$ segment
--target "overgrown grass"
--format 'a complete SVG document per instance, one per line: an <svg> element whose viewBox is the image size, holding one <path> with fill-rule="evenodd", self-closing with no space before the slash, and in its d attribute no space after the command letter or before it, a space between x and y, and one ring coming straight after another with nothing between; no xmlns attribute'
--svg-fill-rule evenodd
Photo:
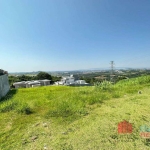
<svg viewBox="0 0 150 150"><path fill-rule="evenodd" d="M18 91L13 90L4 98L0 101L0 149L4 150L23 149L21 150L30 149L43 149L44 144L48 144L48 149L84 149L82 150L91 149L95 150L104 149L108 149L108 147L113 147L110 149L117 149L115 142L121 138L124 140L129 138L132 142L127 143L131 146L126 146L124 141L124 149L133 148L139 148L141 143L141 149L144 148L146 149L149 144L138 136L139 132L138 130L140 125L149 123L150 117L147 112L150 108L150 100L149 96L150 92L149 88L150 84L150 76L144 76L138 78L121 81L114 85L109 82L98 83L94 86L88 87L78 87L56 86L43 87L22 89L18 89ZM134 125L134 133L128 137L122 137L117 134L117 123L125 119L129 121ZM36 138L35 142L31 139L34 135ZM140 89L143 94L137 94ZM116 145L121 148L121 143ZM47 124L43 126L44 122Z"/></svg>
<svg viewBox="0 0 150 150"><path fill-rule="evenodd" d="M43 87L31 89L19 89L19 94L17 94L17 97L12 97L13 94L15 94L15 90L13 90L4 98L2 100L0 107L0 112L16 111L18 113L29 114L33 113L34 109L38 111L38 107L42 107L43 105L45 108L45 101L48 110L46 114L44 115L47 117L64 117L73 116L71 117L77 116L82 114L84 115L88 113L87 106L90 105L97 103L101 104L102 103L106 100L108 100L112 98L118 98L123 96L126 94L132 94L137 92L144 86L149 85L150 81L150 76L144 76L137 78L133 79L129 79L123 80L114 85L110 82L106 81L99 83L98 82L92 87L58 87Z"/></svg>
<svg viewBox="0 0 150 150"><path fill-rule="evenodd" d="M16 94L16 89L12 89L5 97L1 99L0 107L0 111L1 113L5 113L10 111L14 111L18 113L27 114L27 115L32 113L32 111L29 105L25 101L21 101L19 100L13 99L14 94Z"/></svg>

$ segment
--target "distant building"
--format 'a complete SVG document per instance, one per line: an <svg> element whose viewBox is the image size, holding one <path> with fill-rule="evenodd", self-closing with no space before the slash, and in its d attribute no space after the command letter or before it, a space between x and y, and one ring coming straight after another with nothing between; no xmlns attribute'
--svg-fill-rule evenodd
<svg viewBox="0 0 150 150"><path fill-rule="evenodd" d="M85 80L74 80L76 79L72 76L74 75L72 75L68 76L62 77L61 81L58 81L54 83L57 85L89 85L89 83L86 83Z"/></svg>
<svg viewBox="0 0 150 150"><path fill-rule="evenodd" d="M56 83L54 84L61 85L67 85L71 84L75 82L75 77L74 79L73 75L68 76L62 77L61 81L54 82Z"/></svg>
<svg viewBox="0 0 150 150"><path fill-rule="evenodd" d="M17 82L12 85L16 88L27 88L31 87L44 86L50 85L50 80L44 79L46 80L41 80L31 81L27 81Z"/></svg>
<svg viewBox="0 0 150 150"><path fill-rule="evenodd" d="M75 84L86 84L85 80L77 80L76 79Z"/></svg>
<svg viewBox="0 0 150 150"><path fill-rule="evenodd" d="M123 73L123 72L119 70L114 71L121 74Z"/></svg>
<svg viewBox="0 0 150 150"><path fill-rule="evenodd" d="M13 83L13 86L16 88L25 88L26 86L26 82L24 81L20 82Z"/></svg>

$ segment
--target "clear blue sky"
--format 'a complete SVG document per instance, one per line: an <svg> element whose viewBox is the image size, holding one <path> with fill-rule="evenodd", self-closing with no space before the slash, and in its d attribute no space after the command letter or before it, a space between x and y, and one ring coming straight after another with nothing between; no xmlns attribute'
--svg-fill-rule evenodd
<svg viewBox="0 0 150 150"><path fill-rule="evenodd" d="M74 70L79 69L102 68L109 67L109 61L114 60L117 67L150 67L150 0L0 0L0 68L1 68L10 72L33 71L37 71Z"/></svg>

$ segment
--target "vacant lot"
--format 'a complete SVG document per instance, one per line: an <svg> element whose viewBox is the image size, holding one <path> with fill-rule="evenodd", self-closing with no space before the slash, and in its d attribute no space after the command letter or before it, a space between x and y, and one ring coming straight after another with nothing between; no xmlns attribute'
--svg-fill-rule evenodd
<svg viewBox="0 0 150 150"><path fill-rule="evenodd" d="M140 137L140 126L145 125L150 126L150 77L146 76L129 80L122 81L113 86L107 82L99 84L95 87L75 87L55 86L32 88L25 89L11 90L7 96L1 100L0 105L0 150L42 150L46 149L51 150L109 150L107 149L116 150L130 150L128 149L143 150L150 149L150 143L148 139L147 140ZM117 129L118 123L124 120L126 120L132 124L133 130L132 134L127 134L119 135ZM140 89L143 94L137 94Z"/></svg>

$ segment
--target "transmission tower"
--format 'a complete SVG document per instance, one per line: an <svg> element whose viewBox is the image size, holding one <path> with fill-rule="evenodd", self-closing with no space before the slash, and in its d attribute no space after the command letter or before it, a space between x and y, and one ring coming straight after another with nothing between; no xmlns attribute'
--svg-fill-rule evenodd
<svg viewBox="0 0 150 150"><path fill-rule="evenodd" d="M113 82L114 74L114 61L111 61L110 64L111 70L110 77L110 81Z"/></svg>

